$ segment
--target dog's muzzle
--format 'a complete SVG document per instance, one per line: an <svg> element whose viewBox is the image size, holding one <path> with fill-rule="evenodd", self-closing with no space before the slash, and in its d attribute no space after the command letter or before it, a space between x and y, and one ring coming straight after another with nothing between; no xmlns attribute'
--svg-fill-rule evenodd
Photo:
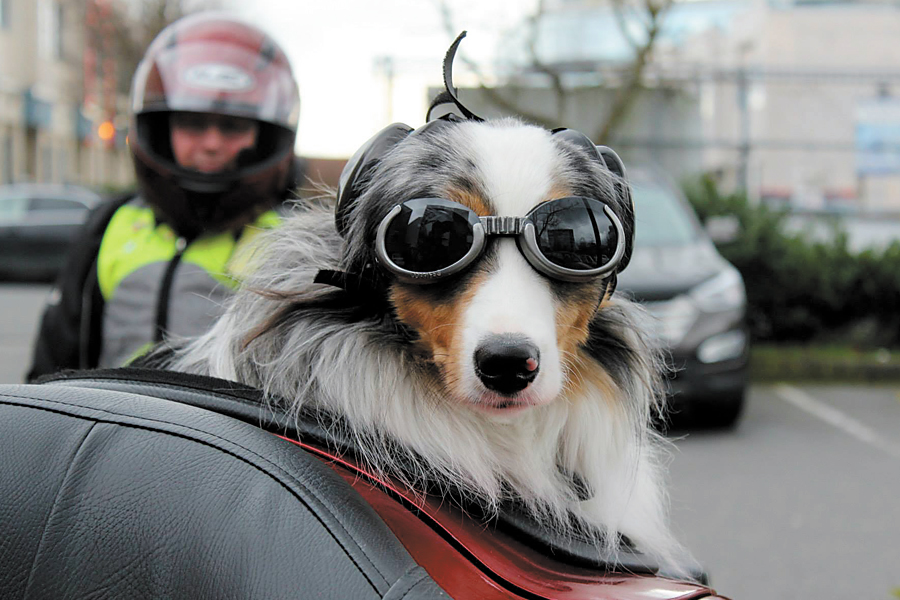
<svg viewBox="0 0 900 600"><path fill-rule="evenodd" d="M526 388L536 377L539 371L540 355L539 349L524 336L509 334L492 335L481 342L474 353L475 372L486 388L499 394L510 396Z"/></svg>

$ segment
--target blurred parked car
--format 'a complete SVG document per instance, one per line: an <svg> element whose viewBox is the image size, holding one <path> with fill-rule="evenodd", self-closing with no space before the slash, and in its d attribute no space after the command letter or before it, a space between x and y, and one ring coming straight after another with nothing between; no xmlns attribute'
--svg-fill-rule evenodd
<svg viewBox="0 0 900 600"><path fill-rule="evenodd" d="M22 183L0 186L0 278L10 280L37 281L52 281L64 263L68 247L87 216L89 210L101 200L100 195L88 189L71 185Z"/></svg>
<svg viewBox="0 0 900 600"><path fill-rule="evenodd" d="M671 374L669 382L676 423L683 419L723 427L733 425L740 415L746 391L749 356L748 333L745 316L747 302L743 280L738 271L720 255L683 193L661 175L632 168L629 173L634 189L636 217L636 244L631 264L619 277L619 287L644 304L655 317L656 337L669 352Z"/></svg>

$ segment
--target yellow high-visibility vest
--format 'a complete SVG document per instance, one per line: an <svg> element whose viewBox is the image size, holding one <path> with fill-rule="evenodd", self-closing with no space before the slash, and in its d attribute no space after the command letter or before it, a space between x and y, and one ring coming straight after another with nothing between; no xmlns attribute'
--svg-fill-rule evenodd
<svg viewBox="0 0 900 600"><path fill-rule="evenodd" d="M224 301L239 285L248 267L255 238L263 231L278 226L281 218L273 211L266 212L237 232L222 232L200 237L190 242L180 237L165 223L158 223L151 208L142 202L134 201L121 206L112 217L102 239L97 260L97 280L105 304L103 316L103 337L99 363L101 367L121 366L147 350L164 335L168 337L191 337L203 333L222 312Z"/></svg>

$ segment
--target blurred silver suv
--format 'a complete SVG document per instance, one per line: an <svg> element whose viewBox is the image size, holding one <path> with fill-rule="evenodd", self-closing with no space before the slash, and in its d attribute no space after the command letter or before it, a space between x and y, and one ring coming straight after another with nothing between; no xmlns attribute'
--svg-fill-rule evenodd
<svg viewBox="0 0 900 600"><path fill-rule="evenodd" d="M69 246L92 208L102 199L100 195L86 188L68 185L23 183L0 186L0 279L35 281L52 281L64 263Z"/></svg>
<svg viewBox="0 0 900 600"><path fill-rule="evenodd" d="M646 306L655 318L655 336L667 351L670 370L669 384L675 423L682 423L685 417L691 422L723 427L734 426L741 413L746 393L749 356L748 331L745 318L747 301L743 280L739 272L720 255L682 192L661 175L633 168L628 173L634 189L636 217L636 244L631 264L619 277L619 288Z"/></svg>

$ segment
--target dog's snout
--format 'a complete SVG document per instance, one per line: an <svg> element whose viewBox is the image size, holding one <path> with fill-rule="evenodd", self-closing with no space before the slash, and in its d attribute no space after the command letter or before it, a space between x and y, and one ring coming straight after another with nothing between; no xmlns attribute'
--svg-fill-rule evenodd
<svg viewBox="0 0 900 600"><path fill-rule="evenodd" d="M504 395L511 395L524 389L535 379L539 371L540 353L538 348L524 336L508 335L494 335L484 340L476 349L474 355L475 369L479 378L488 389Z"/></svg>

